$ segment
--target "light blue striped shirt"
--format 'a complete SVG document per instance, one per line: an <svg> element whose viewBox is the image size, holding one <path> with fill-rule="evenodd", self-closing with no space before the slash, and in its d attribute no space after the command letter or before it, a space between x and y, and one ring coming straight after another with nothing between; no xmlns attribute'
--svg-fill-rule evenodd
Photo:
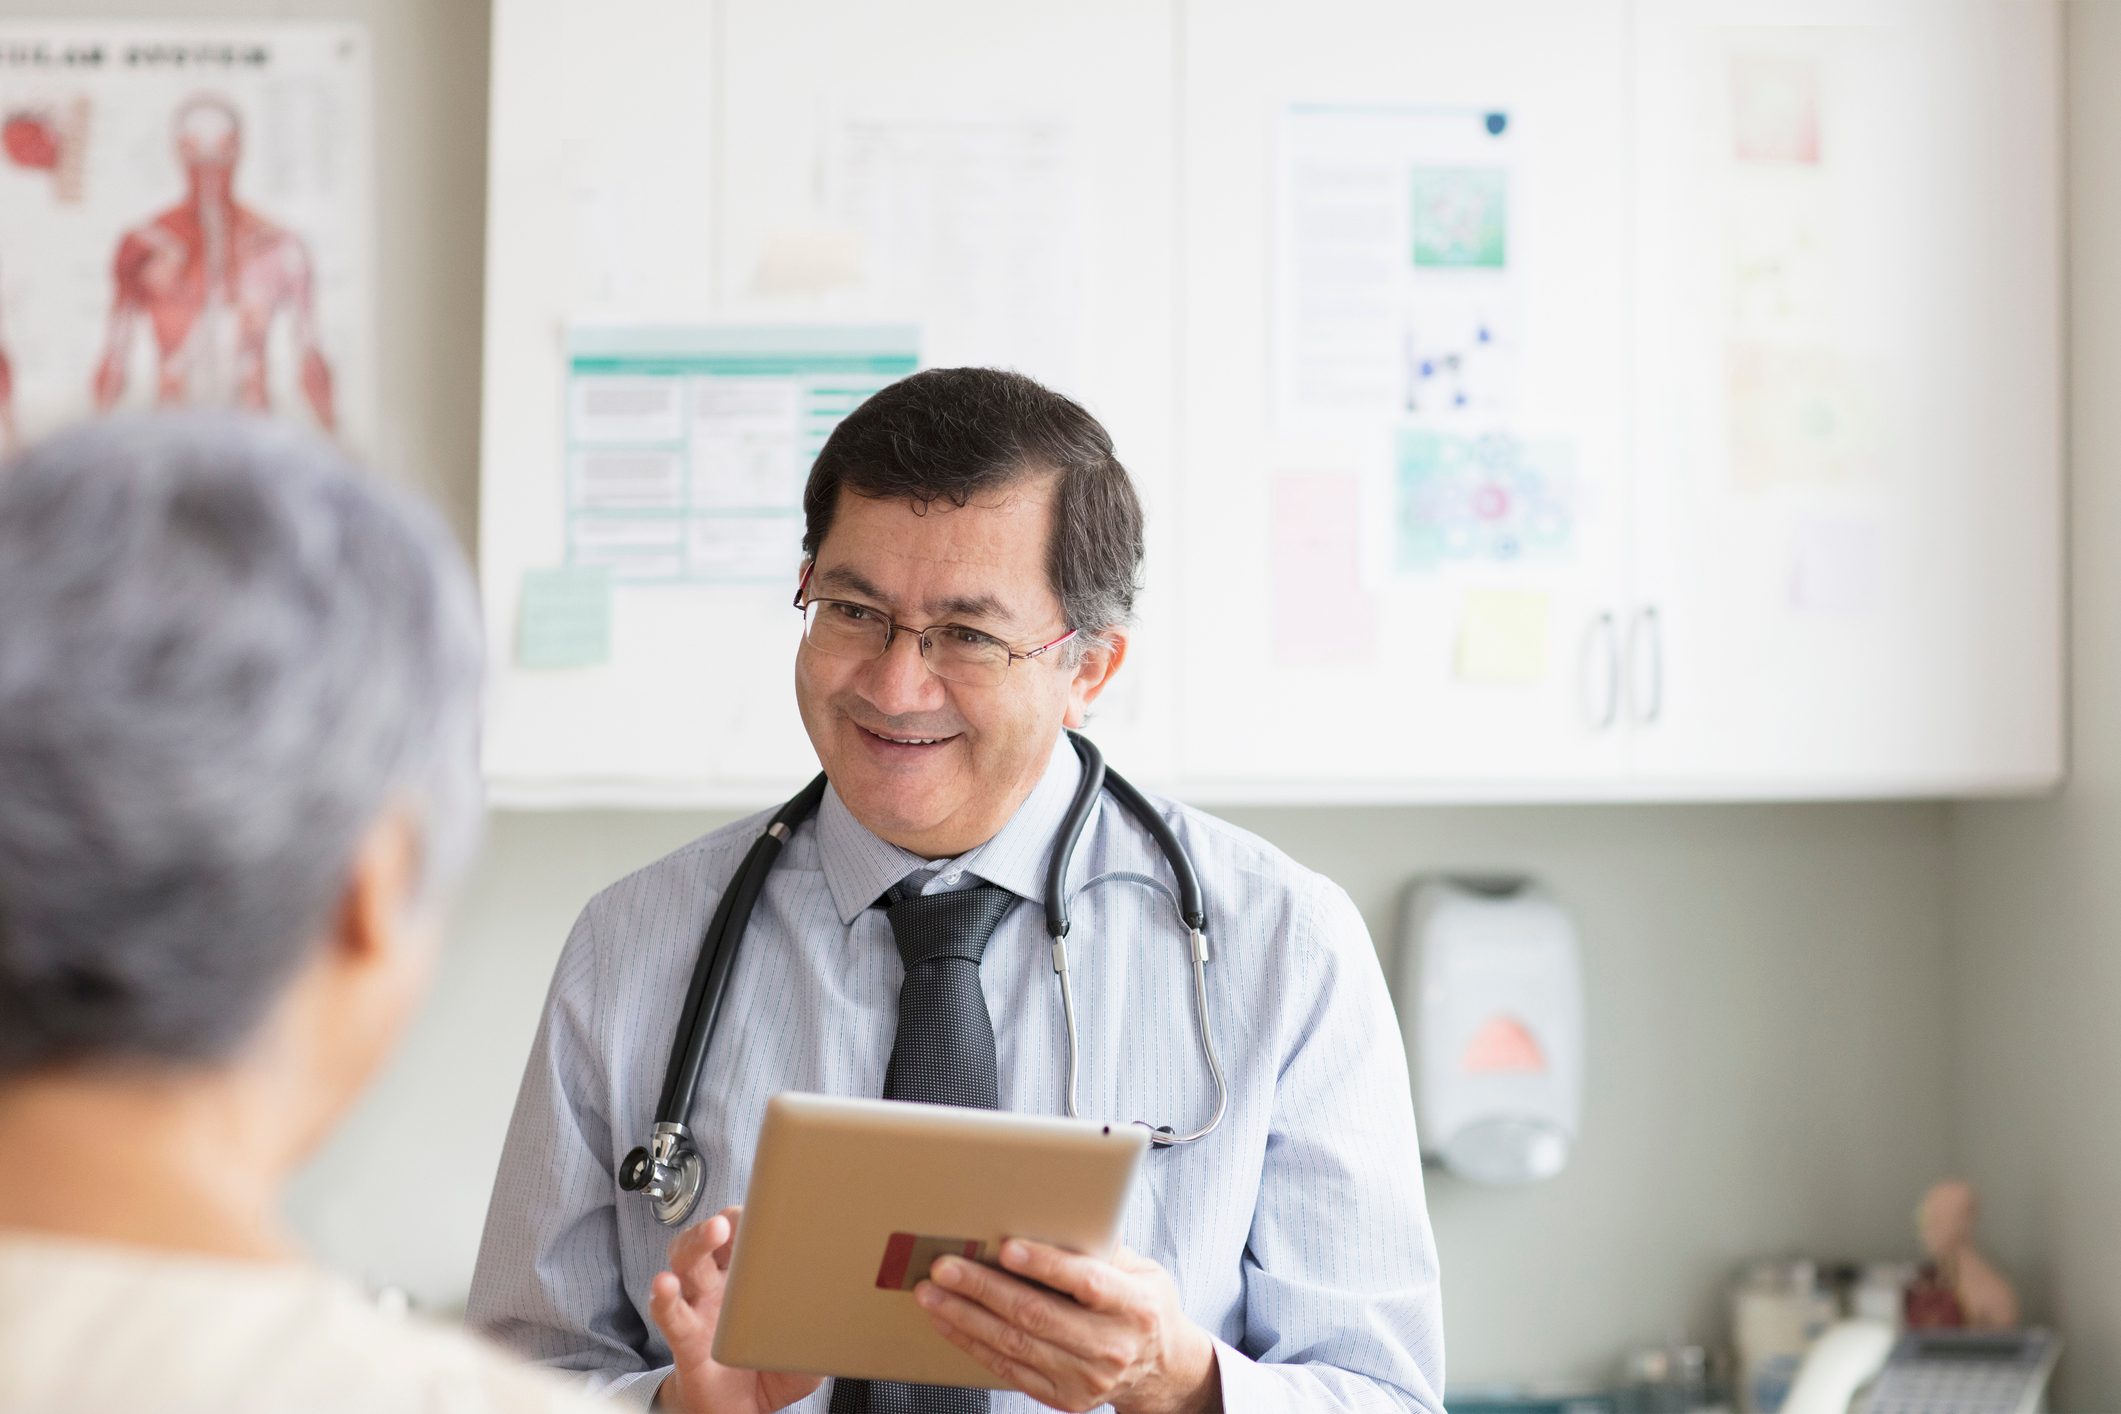
<svg viewBox="0 0 2121 1414"><path fill-rule="evenodd" d="M1442 1409L1443 1355L1438 1266L1427 1216L1401 1036L1363 920L1343 891L1255 837L1193 809L1154 801L1193 859L1209 912L1209 1005L1231 1092L1228 1117L1206 1140L1146 1155L1122 1240L1172 1273L1189 1315L1216 1337L1226 1409ZM668 1368L669 1352L646 1311L673 1234L656 1223L646 1200L616 1188L616 1163L649 1133L679 1012L711 910L766 815L715 831L602 891L583 910L561 956L515 1109L485 1227L469 1306L470 1321L520 1352L646 1403ZM735 964L690 1124L706 1163L697 1221L743 1198L767 1098L785 1089L868 1097L881 1094L903 969L877 896L932 864L871 834L829 789L814 820L795 831L768 879ZM1152 836L1105 793L1072 860L1070 957L1081 1043L1080 1110L1085 1117L1196 1129L1212 1111L1212 1085L1198 1047L1187 935L1170 896L1171 874ZM995 1028L1002 1106L1038 1115L1065 1113L1065 1033L1041 904L1051 844L1080 779L1081 764L1063 735L1038 786L994 839L933 871L924 892L991 881L1022 897L990 942L979 973ZM1025 1395L997 1393L994 1414L1039 1408ZM830 1383L798 1408L824 1411Z"/></svg>

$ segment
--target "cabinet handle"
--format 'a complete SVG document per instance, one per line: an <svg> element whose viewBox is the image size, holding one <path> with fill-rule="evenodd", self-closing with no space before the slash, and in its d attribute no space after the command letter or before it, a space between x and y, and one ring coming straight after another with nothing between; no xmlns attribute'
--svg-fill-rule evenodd
<svg viewBox="0 0 2121 1414"><path fill-rule="evenodd" d="M1645 726L1654 725L1661 717L1663 658L1660 616L1656 606L1644 606L1637 613L1630 626L1627 649L1629 695L1636 723ZM1638 651L1640 645L1646 645L1649 665L1647 690L1643 690L1644 676ZM1636 702L1638 692L1647 698L1646 704Z"/></svg>
<svg viewBox="0 0 2121 1414"><path fill-rule="evenodd" d="M1599 613L1592 622L1585 639L1579 676L1585 714L1594 732L1602 732L1611 728L1617 719L1620 696L1620 668L1618 635L1614 615L1608 611ZM1594 697L1594 671L1603 658L1603 693Z"/></svg>

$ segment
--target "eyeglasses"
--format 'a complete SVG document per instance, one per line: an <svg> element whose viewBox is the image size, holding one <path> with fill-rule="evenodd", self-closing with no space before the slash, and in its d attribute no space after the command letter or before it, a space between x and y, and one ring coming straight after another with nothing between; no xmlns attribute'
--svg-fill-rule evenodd
<svg viewBox="0 0 2121 1414"><path fill-rule="evenodd" d="M941 624L919 629L896 623L876 607L851 601L804 597L814 565L805 567L793 604L804 616L804 641L825 655L871 661L884 656L897 632L915 635L922 659L934 676L963 685L987 687L1000 685L1014 661L1034 659L1077 636L1074 629L1036 648L1019 652L989 634L959 625Z"/></svg>

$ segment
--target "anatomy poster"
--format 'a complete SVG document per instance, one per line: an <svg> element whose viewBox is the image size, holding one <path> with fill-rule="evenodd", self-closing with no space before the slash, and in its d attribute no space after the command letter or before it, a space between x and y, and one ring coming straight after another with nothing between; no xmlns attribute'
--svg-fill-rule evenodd
<svg viewBox="0 0 2121 1414"><path fill-rule="evenodd" d="M372 404L371 215L367 48L362 32L351 26L301 24L197 26L0 24L0 375L0 438L12 444L94 411L175 404L271 410L364 443Z"/></svg>

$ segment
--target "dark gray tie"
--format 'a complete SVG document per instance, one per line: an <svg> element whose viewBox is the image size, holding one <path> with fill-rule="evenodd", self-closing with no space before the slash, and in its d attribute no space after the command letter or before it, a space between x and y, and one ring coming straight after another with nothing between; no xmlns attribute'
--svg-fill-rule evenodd
<svg viewBox="0 0 2121 1414"><path fill-rule="evenodd" d="M989 884L952 892L908 896L901 887L888 893L885 911L906 970L898 1004L898 1024L884 1084L884 1098L992 1109L999 1108L998 1079L992 1023L980 985L978 966L995 928L1017 900L1008 890ZM830 1414L984 1414L991 1402L987 1390L846 1379L834 1381Z"/></svg>

